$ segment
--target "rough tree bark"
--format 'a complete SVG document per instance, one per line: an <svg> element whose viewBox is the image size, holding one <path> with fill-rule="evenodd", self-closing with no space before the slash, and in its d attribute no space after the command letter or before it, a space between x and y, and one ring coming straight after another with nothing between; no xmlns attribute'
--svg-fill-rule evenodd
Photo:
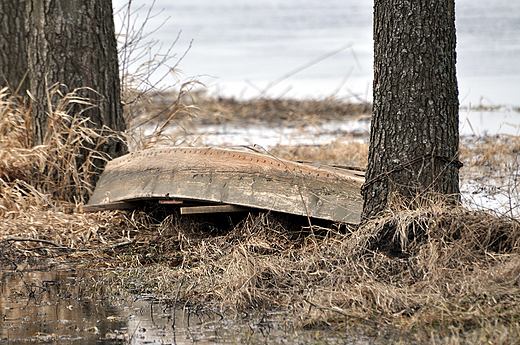
<svg viewBox="0 0 520 345"><path fill-rule="evenodd" d="M0 88L8 86L15 92L20 85L19 94L25 94L28 85L27 72L27 58L25 36L25 0L21 0L15 1L9 0L7 1L0 1Z"/></svg>
<svg viewBox="0 0 520 345"><path fill-rule="evenodd" d="M120 85L117 55L117 48L111 0L27 0L26 24L30 90L33 97L34 143L39 144L43 142L47 130L48 114L47 90L52 84L60 82L64 87L66 93L78 88L90 88L80 90L79 96L87 98L96 106L85 111L86 106L76 104L70 115L88 116L96 128L101 129L105 126L116 131L124 131L125 127L120 98ZM123 143L110 142L100 149L114 158L125 152Z"/></svg>
<svg viewBox="0 0 520 345"><path fill-rule="evenodd" d="M455 64L456 60L455 9L454 0L374 0L374 61L373 112L370 139L369 159L364 188L364 204L363 215L365 219L373 217L397 201L411 207L416 207L426 198L442 194L455 202L459 199L458 122L459 103Z"/></svg>

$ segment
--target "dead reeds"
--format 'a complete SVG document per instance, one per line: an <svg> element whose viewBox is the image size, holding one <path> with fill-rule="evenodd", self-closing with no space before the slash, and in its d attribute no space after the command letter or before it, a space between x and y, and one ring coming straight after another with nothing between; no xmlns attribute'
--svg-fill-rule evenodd
<svg viewBox="0 0 520 345"><path fill-rule="evenodd" d="M77 97L75 92L64 95L60 94L58 85L54 85L49 91L49 97L60 99L55 105L48 109L49 121L47 133L43 143L37 146L32 146L33 139L31 109L27 107L21 97L10 94L6 87L0 93L0 258L13 258L8 260L10 265L16 265L28 258L68 255L76 255L125 241L125 235L110 233L127 219L123 215L115 213L105 215L101 214L81 215L76 214L77 206L87 201L93 187L90 183L92 176L98 173L95 164L96 160L105 160L109 158L96 148L117 134L107 129L99 130L92 129L88 119L68 114L72 106L78 103L89 105L85 99ZM132 228L131 222L125 225L127 235ZM83 164L76 164L77 157L82 157Z"/></svg>
<svg viewBox="0 0 520 345"><path fill-rule="evenodd" d="M427 209L400 212L363 224L359 228L345 227L341 228L305 227L305 220L268 213L251 214L237 224L228 223L229 231L210 232L201 228L212 228L202 221L185 221L172 214L153 229L136 237L136 243L142 243L142 249L163 264L157 273L151 272L141 291L160 291L161 296L172 298L183 281L179 302L192 308L207 308L209 304L223 312L252 311L283 311L292 315L300 326L324 324L340 326L361 325L371 328L389 327L400 332L418 332L424 340L426 329L445 339L452 336L467 337L475 331L477 337L489 337L484 333L499 326L508 328L508 341L517 340L520 334L514 326L520 314L520 224L515 220L460 208L450 209L433 206ZM120 275L132 275L131 270L111 276L112 282L120 287L126 285ZM414 234L403 241L403 233Z"/></svg>
<svg viewBox="0 0 520 345"><path fill-rule="evenodd" d="M307 219L273 213L254 212L244 216L181 216L174 212L156 209L130 212L110 211L91 214L77 214L77 203L68 201L65 192L69 186L81 184L80 196L92 187L84 183L87 170L73 171L67 164L82 147L79 142L87 138L104 140L86 129L86 123L72 118L64 111L55 111L56 123L47 143L39 147L31 147L30 112L20 101L5 91L1 94L0 154L0 264L15 269L22 261L45 257L63 260L98 258L87 264L94 268L126 268L102 271L96 279L113 293L152 293L177 306L189 306L196 310L211 308L230 315L240 311L266 312L279 311L291 316L296 324L302 327L325 326L403 335L418 341L461 343L514 343L520 341L520 223L509 212L500 215L463 208L449 208L428 204L421 209L397 211L357 226L327 223L309 225ZM517 174L517 137L505 141L493 140L464 144L461 158L466 165L461 175L477 172L483 178L498 166ZM324 147L275 147L272 154L287 158L363 166L366 161L367 144L352 141L332 144ZM63 102L78 101L71 96Z"/></svg>
<svg viewBox="0 0 520 345"><path fill-rule="evenodd" d="M321 100L262 99L242 100L231 98L225 98L209 95L203 90L194 91L190 91L181 95L182 103L192 106L196 105L192 114L184 113L184 117L195 115L194 123L203 125L208 124L220 124L228 122L234 122L243 124L260 123L272 126L284 125L293 127L314 126L324 122L337 121L367 117L371 112L371 103L356 103L340 101L332 97ZM158 114L157 109L163 109L179 97L178 92L169 91L167 92L158 92L152 95L154 101L147 104L142 113ZM152 118L153 121L164 121L166 114L161 114Z"/></svg>
<svg viewBox="0 0 520 345"><path fill-rule="evenodd" d="M47 111L49 118L48 127L42 145L32 146L33 139L31 111L23 103L21 97L14 95L9 95L7 87L0 93L1 105L1 112L0 128L2 135L0 139L0 156L2 163L0 170L0 175L4 181L14 182L18 180L24 181L38 189L42 193L49 194L60 200L74 201L78 203L86 201L93 188L91 184L93 174L99 173L96 164L96 160L109 160L108 156L97 149L118 134L106 128L99 130L93 129L89 119L81 116L73 116L68 114L70 108L75 104L91 106L86 99L77 96L77 90L65 95L60 94L60 85L56 84L48 90L48 97L60 99L55 105L50 105Z"/></svg>

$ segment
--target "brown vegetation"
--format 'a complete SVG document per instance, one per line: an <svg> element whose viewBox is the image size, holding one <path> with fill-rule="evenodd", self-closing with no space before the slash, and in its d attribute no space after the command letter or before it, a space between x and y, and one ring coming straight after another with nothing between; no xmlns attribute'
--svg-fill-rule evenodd
<svg viewBox="0 0 520 345"><path fill-rule="evenodd" d="M87 263L91 268L99 268L99 282L114 293L153 293L177 305L188 305L194 308L214 308L226 313L241 311L267 312L277 310L292 315L300 326L330 325L346 329L361 327L367 331L420 340L459 343L514 343L520 341L520 227L519 219L460 208L446 208L438 204L428 204L422 209L396 211L358 226L322 222L309 225L306 219L273 213L256 212L246 215L197 217L180 215L167 209L150 208L133 212L109 211L91 214L78 213L77 206L84 202L92 187L85 183L89 168L73 172L68 164L80 151L82 138L104 139L65 113L67 102L82 101L72 96L64 96L63 107L52 111L52 132L44 146L30 146L30 111L15 97L3 90L0 99L0 266L14 270L20 263L40 258L67 260L102 258L107 260ZM366 144L335 143L325 147L301 148L276 147L272 153L288 158L326 162L366 164ZM496 139L472 143L462 150L462 158L468 169L505 165L518 170L518 164L504 159L511 159L518 150L518 137L503 141ZM213 106L230 110L234 101L226 100Z"/></svg>
<svg viewBox="0 0 520 345"><path fill-rule="evenodd" d="M281 123L292 126L313 125L327 121L350 119L369 115L371 111L371 103L358 103L344 102L331 98L321 100L257 99L242 101L231 98L211 97L203 91L195 91L181 94L181 102L192 107L189 112L180 112L177 119L191 118L196 124L218 124L232 121L240 124L249 123L260 123L277 126ZM134 114L134 125L150 118L149 114L157 114L150 119L155 122L160 122L166 120L168 114L163 111L179 98L179 94L175 92L160 92L148 96L148 102L143 102L139 110Z"/></svg>

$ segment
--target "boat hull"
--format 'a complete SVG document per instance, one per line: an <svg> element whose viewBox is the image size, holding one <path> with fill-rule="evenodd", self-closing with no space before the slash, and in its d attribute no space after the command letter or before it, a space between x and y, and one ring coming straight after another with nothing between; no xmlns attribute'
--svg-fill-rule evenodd
<svg viewBox="0 0 520 345"><path fill-rule="evenodd" d="M113 206L139 200L187 200L240 206L263 209L323 219L352 223L359 223L362 208L361 185L364 181L363 172L354 170L283 160L270 155L246 151L211 148L156 148L128 154L108 163L86 208L92 210L118 208Z"/></svg>

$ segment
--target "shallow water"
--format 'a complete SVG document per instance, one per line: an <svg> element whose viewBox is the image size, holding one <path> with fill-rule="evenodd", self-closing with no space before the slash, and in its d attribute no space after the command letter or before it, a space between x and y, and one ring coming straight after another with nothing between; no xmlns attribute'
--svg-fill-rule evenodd
<svg viewBox="0 0 520 345"><path fill-rule="evenodd" d="M112 333L116 334L127 325L127 320L121 317L120 309L110 302L101 300L93 300L84 295L88 282L84 272L80 272L73 269L61 268L48 271L33 270L25 271L4 271L0 273L0 308L2 316L2 321L0 329L0 341L12 343L25 342L51 342L60 343L78 341L94 341L101 344L108 343L106 335Z"/></svg>
<svg viewBox="0 0 520 345"><path fill-rule="evenodd" d="M497 135L516 136L520 136L520 112L509 109L503 109L496 111L473 111L461 110L459 117L459 130L461 136L475 136L479 137L484 136L493 136Z"/></svg>
<svg viewBox="0 0 520 345"><path fill-rule="evenodd" d="M260 146L267 150L276 145L323 145L337 141L360 140L365 141L369 139L370 121L367 117L361 117L356 119L318 123L295 127L281 122L275 125L267 123L242 123L230 122L214 125L199 125L195 127L171 127L165 132L178 141L201 146ZM473 111L461 110L459 117L459 130L461 137L476 137L501 135L506 136L520 136L520 112L509 109L503 109L496 111ZM155 127L150 125L144 129L144 135L150 135Z"/></svg>
<svg viewBox="0 0 520 345"><path fill-rule="evenodd" d="M57 267L51 270L24 268L20 271L0 271L0 343L19 343L36 342L58 344L78 343L103 344L123 343L128 344L168 344L263 343L324 343L340 341L350 343L365 342L361 337L350 338L339 333L331 334L324 332L300 330L296 332L290 317L273 314L267 315L238 315L232 319L224 318L212 312L180 309L174 310L166 304L150 296L128 297L124 300L102 295L103 287L98 284L96 294L92 293L93 281L88 270Z"/></svg>
<svg viewBox="0 0 520 345"><path fill-rule="evenodd" d="M38 270L2 272L0 283L0 307L2 311L2 321L0 329L0 342L7 341L11 343L24 342L53 342L57 343L72 342L107 344L117 341L125 341L133 344L154 343L173 343L182 344L204 339L209 340L216 337L210 327L201 327L202 322L211 326L209 314L194 314L190 321L182 310L176 312L176 329L173 328L173 311L155 300L143 298L123 301L108 297L96 299L88 297L91 281L88 271L65 268L57 268L52 270ZM213 319L219 319L216 315L212 315Z"/></svg>

